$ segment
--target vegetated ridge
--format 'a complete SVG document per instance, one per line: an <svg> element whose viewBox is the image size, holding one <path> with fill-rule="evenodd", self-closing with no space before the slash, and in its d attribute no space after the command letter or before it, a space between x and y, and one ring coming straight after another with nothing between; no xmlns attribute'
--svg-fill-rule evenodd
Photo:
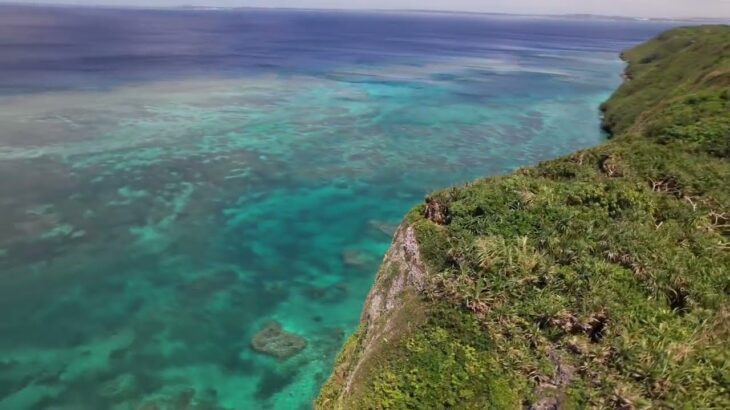
<svg viewBox="0 0 730 410"><path fill-rule="evenodd" d="M622 54L628 64L624 83L602 107L605 128L613 136L607 143L501 177L490 178L437 192L409 213L399 229L368 297L359 329L345 345L332 374L316 402L317 408L361 409L514 408L730 408L730 26L705 26L672 30Z"/></svg>

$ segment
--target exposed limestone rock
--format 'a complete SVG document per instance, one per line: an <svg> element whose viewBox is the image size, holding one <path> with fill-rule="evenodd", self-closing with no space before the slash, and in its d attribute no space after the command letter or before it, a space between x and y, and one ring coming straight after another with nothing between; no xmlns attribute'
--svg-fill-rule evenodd
<svg viewBox="0 0 730 410"><path fill-rule="evenodd" d="M450 215L449 210L447 206L436 199L432 198L427 198L426 203L425 218L426 218L437 224L442 225L446 225L450 223Z"/></svg>
<svg viewBox="0 0 730 410"><path fill-rule="evenodd" d="M575 377L576 368L562 360L559 354L554 348L549 353L549 357L555 368L554 375L551 380L547 380L540 383L536 390L537 401L529 406L529 410L557 410L563 408L566 400L566 392L569 386Z"/></svg>
<svg viewBox="0 0 730 410"><path fill-rule="evenodd" d="M414 229L409 226L400 228L397 233L390 249L384 258L383 267L377 277L376 282L367 298L364 311L361 319L370 325L379 319L381 315L390 311L396 307L400 296L407 286L418 290L422 289L425 283L426 269L421 259ZM394 267L397 272L392 272Z"/></svg>
<svg viewBox="0 0 730 410"><path fill-rule="evenodd" d="M324 407L344 408L341 401L352 392L353 383L361 374L367 362L386 344L394 340L405 331L410 321L417 321L417 313L412 312L414 300L418 300L418 295L425 285L427 272L421 257L414 227L402 224L396 232L393 242L385 257L366 301L361 318L360 330L353 338L350 351L345 354L352 355L347 360L337 365L332 376L332 382L340 386L338 403L320 403Z"/></svg>
<svg viewBox="0 0 730 410"><path fill-rule="evenodd" d="M623 171L619 161L616 157L609 155L603 155L599 161L599 167L603 173L610 177L619 177L623 176Z"/></svg>
<svg viewBox="0 0 730 410"><path fill-rule="evenodd" d="M278 322L271 321L260 331L254 336L251 345L255 351L273 356L279 359L286 359L297 354L306 347L306 340L300 336L284 331Z"/></svg>

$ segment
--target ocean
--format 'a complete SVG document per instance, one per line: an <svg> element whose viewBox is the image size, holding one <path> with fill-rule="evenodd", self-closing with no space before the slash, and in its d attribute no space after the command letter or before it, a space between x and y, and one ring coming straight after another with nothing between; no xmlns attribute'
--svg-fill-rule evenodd
<svg viewBox="0 0 730 410"><path fill-rule="evenodd" d="M363 302L393 232L403 215L433 190L485 176L500 174L603 142L598 107L621 82L620 51L679 23L462 14L259 10L150 10L0 6L0 409L307 409L331 371L338 350L357 326ZM272 321L307 342L300 353L284 360L252 350L254 335Z"/></svg>

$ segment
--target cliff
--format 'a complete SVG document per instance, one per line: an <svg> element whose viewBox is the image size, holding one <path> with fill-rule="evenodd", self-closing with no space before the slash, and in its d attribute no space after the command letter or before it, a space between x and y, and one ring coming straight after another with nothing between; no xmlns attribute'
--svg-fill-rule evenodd
<svg viewBox="0 0 730 410"><path fill-rule="evenodd" d="M622 54L628 63L625 82L603 106L604 128L613 135L608 143L505 176L490 178L435 193L407 216L395 236L367 299L358 331L348 341L315 405L321 409L400 408L570 408L575 407L730 408L730 170L730 26L708 26L673 30Z"/></svg>

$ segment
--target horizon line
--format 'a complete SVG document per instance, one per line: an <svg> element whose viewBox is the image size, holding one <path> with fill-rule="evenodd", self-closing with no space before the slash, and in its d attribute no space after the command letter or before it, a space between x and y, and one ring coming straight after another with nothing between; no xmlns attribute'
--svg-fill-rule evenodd
<svg viewBox="0 0 730 410"><path fill-rule="evenodd" d="M0 0L0 6L39 7L80 8L115 9L128 10L189 10L212 11L239 10L280 10L303 11L356 12L397 13L423 13L496 16L531 17L571 17L576 18L581 17L630 20L635 21L685 21L689 22L700 21L717 22L724 25L730 25L730 17L693 17L689 16L683 17L655 17L620 15L585 13L521 13L499 12L458 10L403 8L396 9L380 8L349 8L266 6L212 6L190 5L185 4L165 6L125 5L84 4L62 3L51 3L40 1L25 3Z"/></svg>

